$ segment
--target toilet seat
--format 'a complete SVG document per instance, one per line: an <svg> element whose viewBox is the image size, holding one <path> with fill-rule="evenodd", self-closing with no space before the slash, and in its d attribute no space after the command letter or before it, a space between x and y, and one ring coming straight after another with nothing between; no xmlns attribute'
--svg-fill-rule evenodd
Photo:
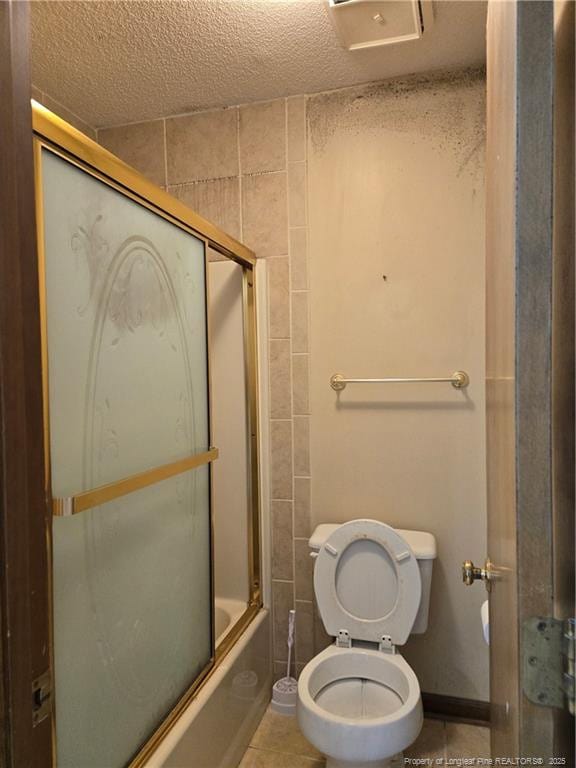
<svg viewBox="0 0 576 768"><path fill-rule="evenodd" d="M390 654L366 648L344 648L332 644L309 662L301 672L298 683L298 720L303 734L323 753L339 760L358 761L361 754L363 759L374 760L384 759L401 752L416 739L421 729L423 718L419 683L414 672L400 654ZM386 697L383 711L379 714L373 710L368 717L346 714L346 703L342 701L342 714L335 711L333 696L328 707L322 703L322 694L329 686L348 681L361 685L367 681L382 686L395 694L397 705L391 705L392 697Z"/></svg>
<svg viewBox="0 0 576 768"><path fill-rule="evenodd" d="M374 520L360 519L341 525L329 536L319 551L314 570L314 586L319 611L327 632L342 645L349 645L352 640L370 641L389 648L405 643L414 624L420 604L422 587L419 566L414 554L404 538L388 525Z"/></svg>

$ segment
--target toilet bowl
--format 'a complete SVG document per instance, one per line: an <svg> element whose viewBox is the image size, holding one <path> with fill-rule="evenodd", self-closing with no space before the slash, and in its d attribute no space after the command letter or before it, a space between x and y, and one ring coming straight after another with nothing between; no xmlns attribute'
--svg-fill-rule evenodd
<svg viewBox="0 0 576 768"><path fill-rule="evenodd" d="M314 657L304 668L299 676L297 715L302 734L327 757L327 768L392 768L403 764L402 753L419 735L423 719L420 689L416 675L397 649L414 629L423 631L427 623L431 562L436 554L434 536L421 532L398 531L374 520L357 520L341 525L320 525L309 542L317 557L314 570L314 585L319 612L328 633L335 637L335 643ZM424 580L421 575L421 565L409 542L416 547L420 560L430 561L424 568Z"/></svg>
<svg viewBox="0 0 576 768"><path fill-rule="evenodd" d="M298 720L303 735L329 758L328 766L372 766L380 768L388 765L391 757L400 753L416 739L421 729L423 717L419 684L415 674L402 656L364 648L339 648L333 644L315 657L302 671L299 682Z"/></svg>

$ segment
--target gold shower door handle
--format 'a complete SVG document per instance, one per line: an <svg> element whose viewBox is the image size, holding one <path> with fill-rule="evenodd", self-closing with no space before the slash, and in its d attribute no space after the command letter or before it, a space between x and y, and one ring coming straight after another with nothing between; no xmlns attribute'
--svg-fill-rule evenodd
<svg viewBox="0 0 576 768"><path fill-rule="evenodd" d="M472 585L477 580L485 581L487 590L490 590L490 583L495 577L495 572L491 562L488 558L485 562L484 567L480 568L475 566L471 560L464 561L462 565L462 578L464 583L468 586Z"/></svg>

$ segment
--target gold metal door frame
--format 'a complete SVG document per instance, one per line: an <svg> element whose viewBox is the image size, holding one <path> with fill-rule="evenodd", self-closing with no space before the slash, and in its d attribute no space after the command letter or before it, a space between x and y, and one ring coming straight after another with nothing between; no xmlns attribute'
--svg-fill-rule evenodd
<svg viewBox="0 0 576 768"><path fill-rule="evenodd" d="M205 251L208 388L208 401L210 410L210 348L208 298L208 254L210 248L239 264L243 270L243 298L244 344L247 396L249 454L249 524L248 528L249 568L249 602L246 610L220 644L215 648L214 609L212 613L212 646L215 651L208 664L131 761L130 768L143 766L192 700L262 607L260 537L259 448L258 379L255 292L255 255L251 250L194 212L95 142L38 103L32 101L33 116L35 175L35 191L38 239L44 412L45 484L48 499L52 499L51 492L45 268L44 239L43 235L42 150L47 149L177 226L204 241ZM80 511L111 495L130 492L194 465L211 462L217 455L217 451L211 449L203 454L145 472L64 500L53 500L54 513ZM212 604L214 607L214 555L212 473L210 473L211 581ZM51 527L47 532L49 552L50 597L52 602ZM55 713L53 717L53 765L56 766ZM51 667L53 675L53 632L52 628ZM212 420L209 412L209 429L211 434Z"/></svg>

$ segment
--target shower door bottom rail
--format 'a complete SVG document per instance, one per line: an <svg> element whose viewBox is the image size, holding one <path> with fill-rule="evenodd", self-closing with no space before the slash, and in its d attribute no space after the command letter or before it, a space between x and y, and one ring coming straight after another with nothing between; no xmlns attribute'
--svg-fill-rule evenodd
<svg viewBox="0 0 576 768"><path fill-rule="evenodd" d="M111 501L122 496L129 494L182 473L199 467L214 461L218 458L218 448L211 447L208 451L153 468L144 471L102 486L70 496L52 498L52 513L54 517L71 516Z"/></svg>

